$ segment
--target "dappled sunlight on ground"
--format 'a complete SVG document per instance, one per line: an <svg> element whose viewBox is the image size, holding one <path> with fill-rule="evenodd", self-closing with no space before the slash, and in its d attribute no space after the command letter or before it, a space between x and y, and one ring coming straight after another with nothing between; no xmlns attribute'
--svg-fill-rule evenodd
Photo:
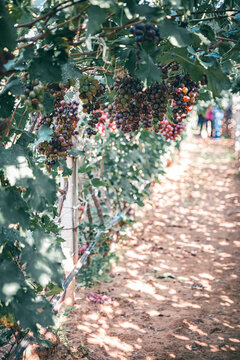
<svg viewBox="0 0 240 360"><path fill-rule="evenodd" d="M190 144L185 145L178 164L171 167L166 176L161 178L160 183L153 185L151 199L144 208L138 210L135 224L117 247L125 250L120 252L120 264L114 267L111 277L111 282L102 284L94 288L79 291L76 306L67 325L68 337L76 349L83 345L88 349L88 358L94 360L165 360L169 359L186 360L200 360L204 359L219 360L229 359L234 360L240 359L239 273L238 260L240 252L239 214L240 210L239 195L240 183L235 173L229 141L223 140L218 142L204 141L196 139ZM89 291L110 295L116 299L103 304L92 303L86 299Z"/></svg>

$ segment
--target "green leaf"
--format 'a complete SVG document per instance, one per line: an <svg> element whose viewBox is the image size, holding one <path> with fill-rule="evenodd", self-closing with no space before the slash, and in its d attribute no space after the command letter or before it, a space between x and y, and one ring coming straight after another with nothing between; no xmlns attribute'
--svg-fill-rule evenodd
<svg viewBox="0 0 240 360"><path fill-rule="evenodd" d="M4 92L0 94L0 115L3 119L4 118L10 117L13 111L15 102L15 98L10 94L6 93L8 92Z"/></svg>
<svg viewBox="0 0 240 360"><path fill-rule="evenodd" d="M55 180L46 175L39 169L36 166L33 170L33 178L26 179L24 182L26 189L23 196L29 207L32 211L35 210L39 212L46 210L48 205L50 206L54 204L57 198L56 195L56 185Z"/></svg>
<svg viewBox="0 0 240 360"><path fill-rule="evenodd" d="M3 260L1 263L1 267L0 288L0 300L7 304L9 303L18 292L24 284L24 280L23 276L19 270L18 266L12 261Z"/></svg>
<svg viewBox="0 0 240 360"><path fill-rule="evenodd" d="M44 82L60 82L61 80L61 67L58 63L54 62L54 59L46 52L45 56L43 56L35 57L31 63L29 70L30 78L33 79L37 79Z"/></svg>
<svg viewBox="0 0 240 360"><path fill-rule="evenodd" d="M4 92L10 92L14 95L19 96L24 93L24 86L19 78L18 78L9 82L9 84L4 88Z"/></svg>
<svg viewBox="0 0 240 360"><path fill-rule="evenodd" d="M175 46L178 47L185 47L192 44L192 33L188 30L184 28L182 28L175 24L170 20L164 19L166 20L161 21L159 25L158 25L160 32L160 36L165 38L169 38L170 43Z"/></svg>
<svg viewBox="0 0 240 360"><path fill-rule="evenodd" d="M4 226L8 226L12 224L21 224L22 229L28 229L30 221L28 211L28 207L26 203L22 198L19 190L14 187L9 187L11 188L5 189L0 188L0 225Z"/></svg>
<svg viewBox="0 0 240 360"><path fill-rule="evenodd" d="M36 324L40 324L43 328L54 324L54 316L52 312L52 306L49 301L48 301L42 296L36 295L31 289L24 287L18 292L17 296L12 304L14 310L14 314L16 318L20 322L20 326L24 329L31 329L31 330L36 338L38 335L38 329Z"/></svg>
<svg viewBox="0 0 240 360"><path fill-rule="evenodd" d="M5 1L0 0L0 35L1 33L0 40L0 51L1 51L5 48L9 49L10 51L14 50L14 49L16 45L16 39L17 33L13 23L10 16L9 15L7 9L5 5Z"/></svg>
<svg viewBox="0 0 240 360"><path fill-rule="evenodd" d="M26 110L25 107L18 107L18 108L15 113L13 121L13 123L17 129L24 129L29 115L28 112L24 111Z"/></svg>
<svg viewBox="0 0 240 360"><path fill-rule="evenodd" d="M215 39L215 34L211 27L210 26L206 24L202 24L200 27L200 29L201 33L211 41L214 41Z"/></svg>
<svg viewBox="0 0 240 360"><path fill-rule="evenodd" d="M143 50L141 53L141 60L139 64L138 70L135 73L136 77L137 77L141 80L148 85L149 85L155 82L161 82L162 77L162 73L160 69L158 69L150 55L148 55L146 51Z"/></svg>
<svg viewBox="0 0 240 360"><path fill-rule="evenodd" d="M198 98L198 100L208 101L212 99L211 93L207 88L203 88L203 86L200 90L200 94Z"/></svg>
<svg viewBox="0 0 240 360"><path fill-rule="evenodd" d="M69 60L66 64L62 65L62 79L63 83L67 83L68 81L72 79L75 80L81 77L82 75L82 71L81 71L77 68L72 60Z"/></svg>
<svg viewBox="0 0 240 360"><path fill-rule="evenodd" d="M103 181L102 181L98 178L93 178L91 181L93 186L96 187L104 186L107 184Z"/></svg>
<svg viewBox="0 0 240 360"><path fill-rule="evenodd" d="M68 155L74 157L78 157L80 155L84 155L85 153L85 151L78 149L72 149L68 151L67 150Z"/></svg>
<svg viewBox="0 0 240 360"><path fill-rule="evenodd" d="M87 13L88 13L87 32L87 36L93 34L95 34L100 28L100 27L104 20L107 16L106 11L101 8L98 6L92 6L88 9Z"/></svg>
<svg viewBox="0 0 240 360"><path fill-rule="evenodd" d="M231 84L226 74L224 74L220 68L211 67L206 70L206 74L208 81L208 86L209 88L212 92L214 96L220 96L221 91L229 89L229 88Z"/></svg>
<svg viewBox="0 0 240 360"><path fill-rule="evenodd" d="M51 140L52 130L52 129L47 126L43 125L39 128L38 133L38 138L36 142L36 146L37 145L45 141L49 141Z"/></svg>
<svg viewBox="0 0 240 360"><path fill-rule="evenodd" d="M25 271L31 278L45 288L49 282L54 282L60 286L61 286L63 278L63 270L61 266L61 263L64 257L62 252L60 243L55 241L55 240L50 234L46 234L42 229L38 228L26 239L26 243L24 248L22 252L21 260L25 265Z"/></svg>
<svg viewBox="0 0 240 360"><path fill-rule="evenodd" d="M224 51L222 55L223 55L223 60L225 61L229 59L235 60L236 61L240 61L240 41L237 43L232 47L230 48L230 45L230 44L225 45ZM226 48L227 45L230 50ZM222 44L221 45L222 47Z"/></svg>
<svg viewBox="0 0 240 360"><path fill-rule="evenodd" d="M94 168L94 167L87 165L89 164L85 164L81 166L80 166L78 171L80 172L78 173L90 173Z"/></svg>
<svg viewBox="0 0 240 360"><path fill-rule="evenodd" d="M44 109L47 114L51 114L53 112L54 108L54 101L55 97L50 94L46 92L44 94L44 102L43 100Z"/></svg>
<svg viewBox="0 0 240 360"><path fill-rule="evenodd" d="M47 291L46 296L51 296L61 294L59 293L63 292L63 289L56 285L55 285L51 286L51 287L49 291Z"/></svg>

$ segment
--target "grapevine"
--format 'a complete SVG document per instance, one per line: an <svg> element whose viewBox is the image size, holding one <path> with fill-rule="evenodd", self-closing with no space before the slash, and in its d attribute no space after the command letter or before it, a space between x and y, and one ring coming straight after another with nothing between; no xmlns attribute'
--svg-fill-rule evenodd
<svg viewBox="0 0 240 360"><path fill-rule="evenodd" d="M55 97L55 105L53 113L50 115L40 116L36 126L37 130L42 125L48 126L53 130L52 135L50 141L45 141L39 144L37 148L38 151L46 156L46 165L52 165L61 157L66 158L67 154L67 150L71 149L73 145L72 138L73 135L78 135L77 126L79 120L78 113L78 108L79 104L76 100L70 101L64 101L65 90L62 89L57 91L51 91Z"/></svg>
<svg viewBox="0 0 240 360"><path fill-rule="evenodd" d="M29 113L34 112L40 112L44 110L43 102L44 98L44 85L38 80L37 79L32 82L28 81L28 83L26 83L26 78L24 74L22 77L22 82L26 84L25 85L24 93L21 97L21 101L25 104L26 108L26 109Z"/></svg>
<svg viewBox="0 0 240 360"><path fill-rule="evenodd" d="M157 43L163 39L160 36L158 27L154 25L149 23L145 24L143 23L139 23L141 24L136 24L136 25L130 28L130 31L134 36L136 43L145 42L145 41L149 42L153 42L154 41Z"/></svg>
<svg viewBox="0 0 240 360"><path fill-rule="evenodd" d="M90 136L92 135L96 135L97 131L94 129L98 123L98 119L101 117L101 113L93 111L100 109L101 105L102 105L102 101L101 97L105 92L106 88L104 84L99 82L98 80L91 76L84 74L79 80L79 97L83 104L82 103L83 112L89 114L90 119L88 121L88 125L91 126L86 129L86 133Z"/></svg>

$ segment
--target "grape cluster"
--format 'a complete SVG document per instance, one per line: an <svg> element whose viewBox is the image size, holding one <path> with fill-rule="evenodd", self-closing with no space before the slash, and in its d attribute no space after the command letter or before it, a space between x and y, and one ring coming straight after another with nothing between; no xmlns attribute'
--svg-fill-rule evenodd
<svg viewBox="0 0 240 360"><path fill-rule="evenodd" d="M116 76L113 89L117 92L117 94L114 98L113 105L113 111L115 112L125 110L132 103L134 96L138 93L142 91L142 87L141 82L137 79L127 75L127 76L120 74Z"/></svg>
<svg viewBox="0 0 240 360"><path fill-rule="evenodd" d="M80 78L79 83L79 96L83 104L83 112L88 113L88 114L97 109L100 108L101 102L102 104L101 99L97 99L100 98L105 92L105 85L99 82L98 80L93 77L86 74L85 74Z"/></svg>
<svg viewBox="0 0 240 360"><path fill-rule="evenodd" d="M186 118L188 112L192 110L192 106L195 105L200 92L200 84L191 79L190 76L186 75L182 77L177 75L170 84L170 96L172 100L173 114L174 119L181 120Z"/></svg>
<svg viewBox="0 0 240 360"><path fill-rule="evenodd" d="M142 92L142 86L140 81L128 75L119 72L115 79L113 88L117 93L114 98L113 104L109 105L107 109L110 115L110 122L116 122L116 128L121 129L124 133L128 133L132 131L136 131L139 127L140 117L140 111L142 104L140 101L136 101L137 96L139 97Z"/></svg>
<svg viewBox="0 0 240 360"><path fill-rule="evenodd" d="M185 128L185 124L183 122L177 123L170 123L165 117L163 120L159 122L159 128L162 135L168 140L168 139L172 140L176 140L177 137L180 136Z"/></svg>
<svg viewBox="0 0 240 360"><path fill-rule="evenodd" d="M165 75L162 83L155 83L143 90L141 83L137 80L126 74L120 74L116 77L113 88L117 93L112 104L109 105L107 109L110 115L111 121L116 122L116 127L125 133L134 132L141 126L152 131L159 132L167 139L175 140L181 134L185 127L183 121L187 116L188 112L192 110L192 107L196 102L200 89L200 85L194 81L188 75L182 76L175 73L179 70L179 64L171 63L169 66L160 67ZM168 119L165 118L168 111ZM171 70L171 76L168 75Z"/></svg>
<svg viewBox="0 0 240 360"><path fill-rule="evenodd" d="M136 131L139 127L140 118L139 113L139 107L133 103L132 103L125 109L121 111L116 112L114 115L112 113L113 119L112 117L112 121L115 121L116 125L116 128L121 129L122 132L127 133Z"/></svg>
<svg viewBox="0 0 240 360"><path fill-rule="evenodd" d="M29 113L34 112L40 112L44 110L43 102L44 98L44 85L37 79L32 82L28 82L25 86L24 93L21 97L21 101L25 104L26 108L26 109ZM25 78L23 76L21 81L25 82Z"/></svg>
<svg viewBox="0 0 240 360"><path fill-rule="evenodd" d="M72 140L72 136L78 134L78 131L76 130L78 121L79 121L78 112L79 103L77 101L67 102L63 99L61 100L63 94L61 91L56 98L55 103L54 111L51 115L47 115L41 118L38 122L36 127L39 128L40 125L43 125L51 127L53 131L50 141L45 141L39 144L37 148L39 152L46 156L46 165L52 165L61 157L65 158L67 156L67 152L73 145Z"/></svg>
<svg viewBox="0 0 240 360"><path fill-rule="evenodd" d="M96 130L94 130L98 122L99 117L101 117L101 113L93 112L101 108L102 102L101 98L104 94L106 90L105 85L99 82L98 80L91 76L84 74L79 81L79 96L83 104L83 112L89 114L90 114L90 118L88 122L89 127L86 129L86 133L90 136L92 135L96 135Z"/></svg>
<svg viewBox="0 0 240 360"><path fill-rule="evenodd" d="M163 121L165 115L167 110L169 91L168 87L163 83L159 84L160 83L155 83L147 88L146 90L146 94L148 101L151 105L153 113L153 125L156 132L158 132L159 126L159 122Z"/></svg>
<svg viewBox="0 0 240 360"><path fill-rule="evenodd" d="M130 32L134 35L135 39L136 42L139 43L147 41L148 42L156 41L158 44L162 39L160 36L158 27L154 25L149 23L145 24L144 23L140 23L135 25L130 28Z"/></svg>

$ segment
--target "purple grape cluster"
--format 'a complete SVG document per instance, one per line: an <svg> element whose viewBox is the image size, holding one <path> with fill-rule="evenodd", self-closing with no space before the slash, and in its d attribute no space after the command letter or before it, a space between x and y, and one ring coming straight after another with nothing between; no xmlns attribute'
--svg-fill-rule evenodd
<svg viewBox="0 0 240 360"><path fill-rule="evenodd" d="M160 36L159 30L157 26L154 25L149 23L145 24L144 23L140 23L135 25L130 28L130 32L134 35L136 43L141 43L147 41L147 42L151 42L156 41L154 42L159 43L162 39Z"/></svg>
<svg viewBox="0 0 240 360"><path fill-rule="evenodd" d="M59 95L55 102L54 112L50 115L46 115L38 122L36 127L38 128L42 125L48 126L52 128L53 132L50 141L45 141L39 144L37 148L39 152L46 156L46 165L52 165L61 157L65 158L67 155L67 150L71 149L73 145L72 140L72 135L78 135L78 131L76 130L78 121L79 121L78 112L79 103L75 100L66 102L64 99L60 100Z"/></svg>

